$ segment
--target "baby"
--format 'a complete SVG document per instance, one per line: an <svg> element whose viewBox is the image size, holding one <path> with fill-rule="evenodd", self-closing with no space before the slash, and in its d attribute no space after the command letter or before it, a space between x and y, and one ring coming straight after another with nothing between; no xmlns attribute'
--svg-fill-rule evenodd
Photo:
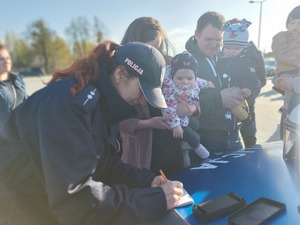
<svg viewBox="0 0 300 225"><path fill-rule="evenodd" d="M294 93L300 93L300 6L297 6L290 12L287 18L286 25L287 31L281 31L273 37L272 45L272 49L277 63L275 72L276 74L272 81L275 88L279 89L284 92L284 104L281 110L282 113L281 118L280 131L281 139L283 136L283 121L286 117L289 107L290 99Z"/></svg>
<svg viewBox="0 0 300 225"><path fill-rule="evenodd" d="M168 108L162 110L163 116L167 118L167 121L172 130L174 138L180 138L187 142L190 146L200 158L204 159L209 157L209 152L200 142L200 138L199 134L194 131L189 125L189 116L179 117L176 112L177 103L176 96L179 96L186 101L186 105L195 104L200 107L199 97L199 93L201 88L209 88L215 86L210 82L196 77L197 72L198 68L198 64L195 58L188 52L184 52L177 55L173 59L171 63L171 67L167 70L166 75L163 82L163 92ZM189 162L184 162L184 164L189 164Z"/></svg>
<svg viewBox="0 0 300 225"><path fill-rule="evenodd" d="M254 102L260 91L261 87L261 83L256 75L255 64L255 59L251 55L247 54L250 46L248 38L249 38L249 34L247 28L252 23L244 19L239 22L231 24L228 20L223 27L224 32L223 39L223 48L221 53L217 62L217 68L219 72L223 74L223 78L227 78L228 82L231 87L235 86L241 88L243 96L248 102ZM256 144L256 126L249 112L246 101L245 101L230 110L241 122L241 133L246 147L250 147Z"/></svg>

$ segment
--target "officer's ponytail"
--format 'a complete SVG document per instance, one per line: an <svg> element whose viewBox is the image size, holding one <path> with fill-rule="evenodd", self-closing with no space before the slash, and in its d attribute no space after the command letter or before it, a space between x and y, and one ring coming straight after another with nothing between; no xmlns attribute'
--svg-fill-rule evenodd
<svg viewBox="0 0 300 225"><path fill-rule="evenodd" d="M97 60L99 67L100 68L104 68L108 74L111 74L120 64L116 58L114 56L115 50L121 45L111 42L106 44L105 47L105 51L99 52L101 53L97 56Z"/></svg>

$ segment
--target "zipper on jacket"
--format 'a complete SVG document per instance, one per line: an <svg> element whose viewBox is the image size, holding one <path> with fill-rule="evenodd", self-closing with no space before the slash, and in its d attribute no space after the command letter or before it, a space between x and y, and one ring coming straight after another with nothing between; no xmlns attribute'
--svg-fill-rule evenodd
<svg viewBox="0 0 300 225"><path fill-rule="evenodd" d="M13 108L12 108L13 110L16 106L17 99L17 95L16 90L12 82L10 82L13 92Z"/></svg>
<svg viewBox="0 0 300 225"><path fill-rule="evenodd" d="M213 70L214 77L217 77L220 85L220 87L222 87L222 83L219 76L218 75L216 71L215 66L213 62L213 61L206 57L206 59L211 68L212 72Z"/></svg>

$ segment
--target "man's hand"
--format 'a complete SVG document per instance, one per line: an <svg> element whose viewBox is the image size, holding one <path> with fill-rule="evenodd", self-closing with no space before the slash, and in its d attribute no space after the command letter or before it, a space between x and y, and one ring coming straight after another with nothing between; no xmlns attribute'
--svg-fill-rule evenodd
<svg viewBox="0 0 300 225"><path fill-rule="evenodd" d="M244 98L242 94L241 89L238 87L232 87L230 88L226 88L220 91L221 96L223 104L223 107L226 108L230 109L239 104L239 102L244 100Z"/></svg>
<svg viewBox="0 0 300 225"><path fill-rule="evenodd" d="M244 89L241 89L242 94L244 98L248 98L252 93L250 89L246 88L242 88Z"/></svg>

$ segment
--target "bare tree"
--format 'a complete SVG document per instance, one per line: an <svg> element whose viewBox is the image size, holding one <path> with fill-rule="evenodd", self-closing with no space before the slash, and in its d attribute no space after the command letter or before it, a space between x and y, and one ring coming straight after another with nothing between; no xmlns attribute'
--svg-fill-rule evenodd
<svg viewBox="0 0 300 225"><path fill-rule="evenodd" d="M104 37L105 27L101 22L96 16L93 17L94 21L94 32L96 39L97 44L101 43L102 42Z"/></svg>
<svg viewBox="0 0 300 225"><path fill-rule="evenodd" d="M40 56L43 62L42 62L46 71L48 72L49 68L49 52L50 52L49 48L53 39L55 35L55 34L50 28L46 27L45 22L41 19L31 23L33 24L29 27L28 32L33 50L36 54L38 56Z"/></svg>
<svg viewBox="0 0 300 225"><path fill-rule="evenodd" d="M78 17L77 19L73 19L71 22L70 26L66 29L66 32L69 37L75 58L80 58L84 56L86 54L89 40L90 40L90 25L88 21L85 17Z"/></svg>
<svg viewBox="0 0 300 225"><path fill-rule="evenodd" d="M64 39L61 38L57 36L53 41L49 49L50 49L49 66L51 69L51 71L64 68L68 66L73 60L71 53Z"/></svg>
<svg viewBox="0 0 300 225"><path fill-rule="evenodd" d="M15 34L11 33L6 33L5 38L5 44L6 46L10 52L13 64L14 69L20 69L24 67L33 63L34 59L34 53L27 42L23 39L16 36Z"/></svg>
<svg viewBox="0 0 300 225"><path fill-rule="evenodd" d="M104 35L105 27L101 22L95 15L93 18L93 23L91 23L84 17L79 17L71 21L70 25L66 30L66 34L68 37L74 57L79 58L84 57L87 52L92 49L95 45L100 43L103 41Z"/></svg>

